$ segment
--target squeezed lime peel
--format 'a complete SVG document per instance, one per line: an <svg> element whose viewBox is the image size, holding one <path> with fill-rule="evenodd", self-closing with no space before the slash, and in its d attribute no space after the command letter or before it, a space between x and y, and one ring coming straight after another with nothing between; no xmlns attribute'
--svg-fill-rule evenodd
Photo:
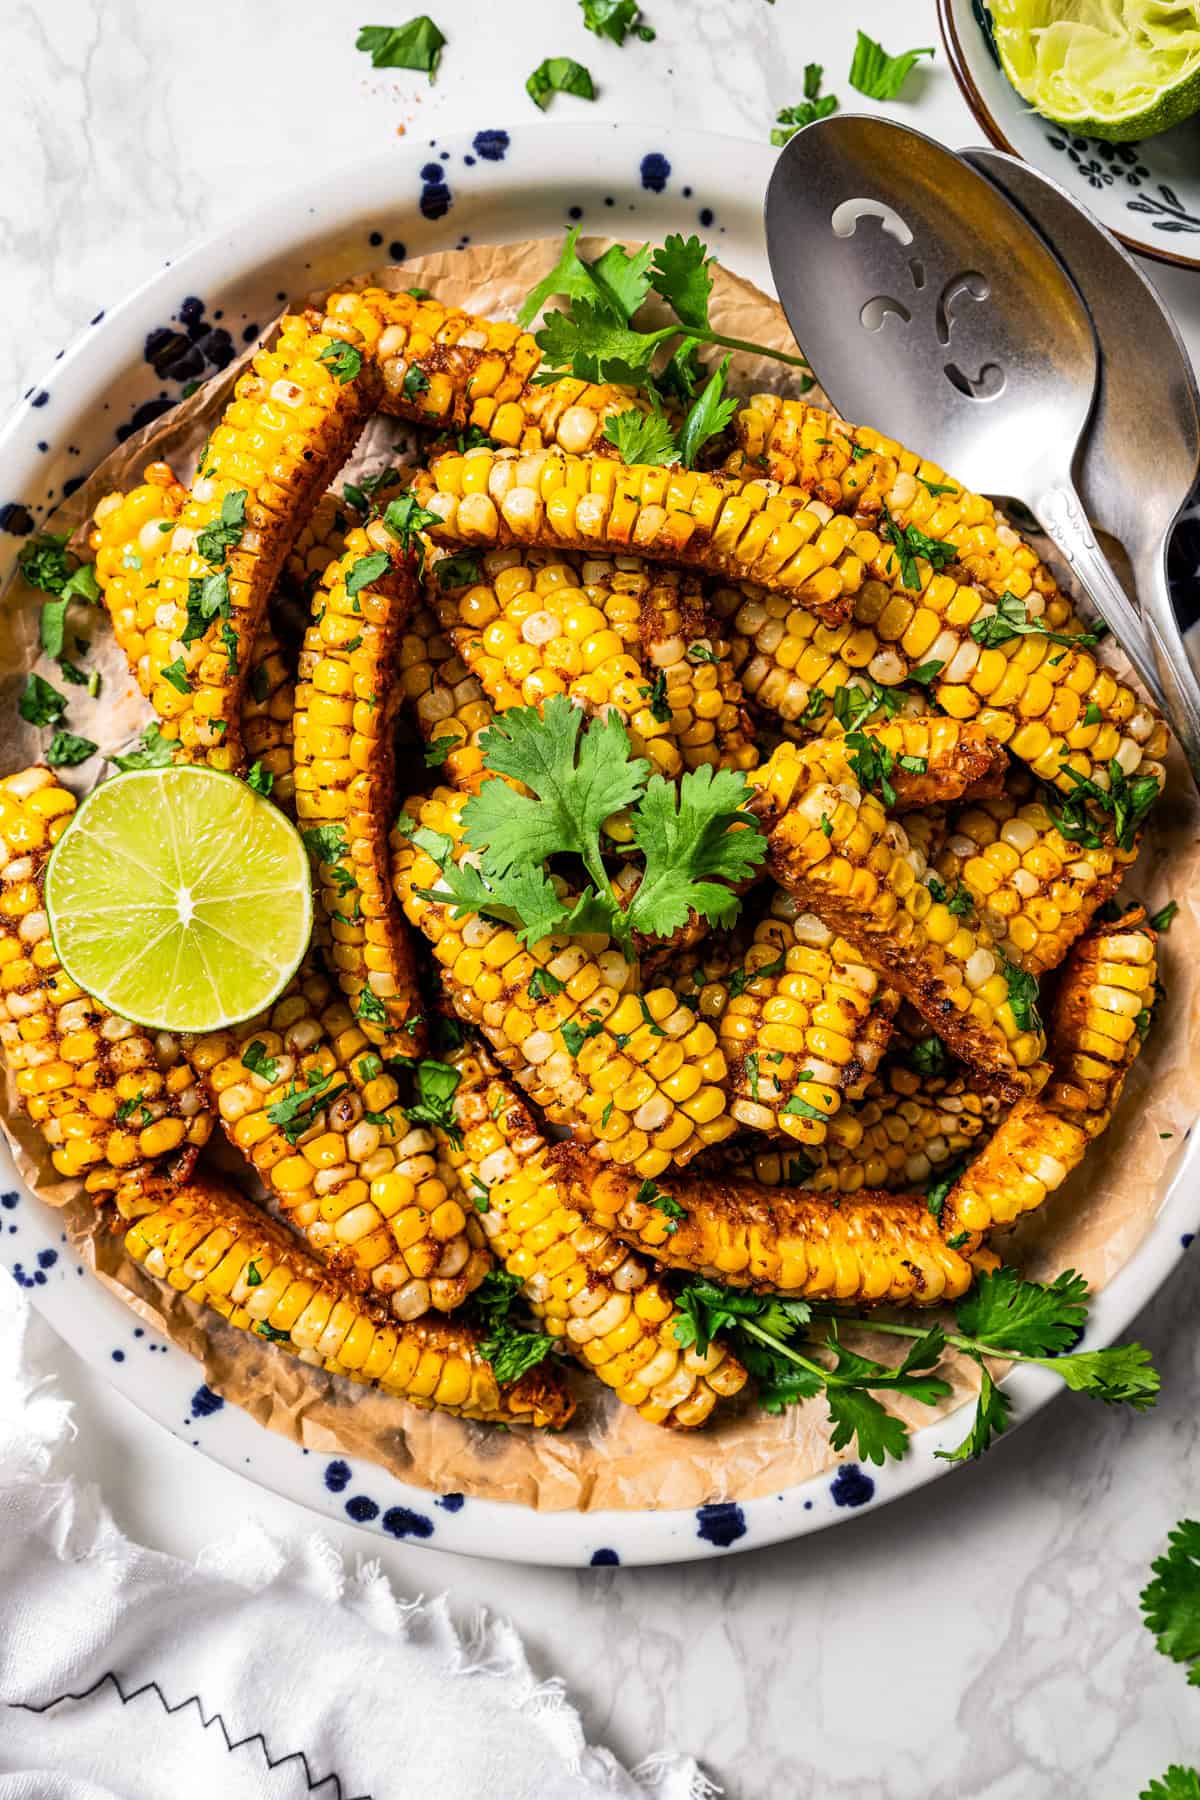
<svg viewBox="0 0 1200 1800"><path fill-rule="evenodd" d="M1200 20L1193 5L1163 6L1162 0L1124 0L1120 11L1103 0L991 0L995 41L1006 75L1021 96L1042 116L1082 134L1118 141L1148 138L1174 126L1200 109Z"/></svg>

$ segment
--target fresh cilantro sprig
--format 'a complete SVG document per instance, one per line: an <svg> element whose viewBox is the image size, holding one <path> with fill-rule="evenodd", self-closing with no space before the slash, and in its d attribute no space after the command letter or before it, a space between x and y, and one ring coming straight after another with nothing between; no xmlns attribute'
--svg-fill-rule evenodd
<svg viewBox="0 0 1200 1800"><path fill-rule="evenodd" d="M716 925L731 924L740 906L735 887L754 873L767 849L758 824L743 811L750 794L742 774L703 766L686 774L678 785L650 772L648 762L633 757L626 728L615 716L587 722L565 696L552 696L540 715L536 708L511 708L480 738L486 769L522 784L530 792L521 794L507 781L488 781L468 802L463 815L464 843L480 860L455 864L451 840L426 829L413 830L413 841L439 864L443 884L420 895L464 912L481 913L517 926L530 946L551 933L607 933L631 949L635 933L667 938L695 913ZM602 825L612 814L629 809L632 843L645 859L641 882L626 906L615 897L601 854ZM563 853L579 858L588 881L572 905L562 897L544 865Z"/></svg>
<svg viewBox="0 0 1200 1800"><path fill-rule="evenodd" d="M677 436L664 416L658 410L646 416L632 409L607 420L602 435L614 444L627 464L661 465L678 463L689 468L696 468L701 449L710 439L724 431L739 404L737 397L725 396L724 389L731 358L726 356L691 403Z"/></svg>
<svg viewBox="0 0 1200 1800"><path fill-rule="evenodd" d="M984 1367L985 1357L1050 1368L1071 1390L1143 1411L1155 1403L1160 1381L1146 1350L1136 1343L1095 1351L1072 1351L1086 1323L1086 1281L1068 1270L1047 1285L1024 1281L1013 1268L985 1273L955 1309L955 1328L907 1326L867 1315L856 1317L818 1312L806 1302L735 1292L705 1281L690 1282L681 1292L675 1334L681 1344L703 1350L714 1335L724 1331L760 1385L760 1401L768 1411L823 1393L834 1429L831 1442L839 1450L856 1441L858 1456L874 1463L906 1453L908 1430L875 1396L894 1390L931 1405L950 1393L949 1383L931 1373L948 1347L960 1350L980 1365L981 1383L975 1414L967 1437L952 1450L936 1453L945 1460L958 1461L979 1457L1010 1422L1011 1402ZM841 1342L840 1331L849 1324L912 1340L902 1364L893 1367L855 1354Z"/></svg>
<svg viewBox="0 0 1200 1800"><path fill-rule="evenodd" d="M1127 776L1119 761L1114 757L1108 764L1109 785L1106 789L1092 779L1081 774L1065 761L1060 766L1062 775L1074 784L1077 793L1070 798L1077 800L1085 798L1112 817L1112 829L1118 845L1123 850L1131 849L1140 826L1160 793L1160 784L1154 776ZM1077 810L1068 829L1064 827L1062 815L1053 820L1066 837L1083 828L1077 823L1083 815Z"/></svg>
<svg viewBox="0 0 1200 1800"><path fill-rule="evenodd" d="M839 101L834 95L822 95L820 91L824 72L822 64L810 63L805 66L803 84L803 100L793 106L784 108L777 113L776 126L769 135L772 146L782 147L801 129L817 120L830 116L838 109Z"/></svg>
<svg viewBox="0 0 1200 1800"><path fill-rule="evenodd" d="M995 603L995 611L977 617L968 628L968 636L985 648L999 647L1019 636L1034 635L1045 637L1048 641L1072 648L1090 648L1100 640L1094 632L1069 634L1050 630L1037 618L1030 619L1024 602L1006 590Z"/></svg>
<svg viewBox="0 0 1200 1800"><path fill-rule="evenodd" d="M1200 1800L1200 1771L1180 1765L1171 1765L1162 1777L1151 1781L1139 1796L1139 1800Z"/></svg>
<svg viewBox="0 0 1200 1800"><path fill-rule="evenodd" d="M1154 1635L1158 1649L1173 1660L1188 1667L1188 1684L1200 1687L1200 1522L1184 1519L1169 1533L1166 1551L1151 1564L1153 1578L1141 1592L1140 1603L1146 1626Z"/></svg>
<svg viewBox="0 0 1200 1800"><path fill-rule="evenodd" d="M589 265L577 252L580 227L568 232L558 264L528 295L517 318L527 327L548 299L560 296L568 301L567 311L549 313L537 338L545 362L538 381L550 381L569 373L590 381L613 381L690 400L694 376L691 353L700 342L768 357L807 370L805 358L717 332L709 320L712 257L698 237L672 234L652 253L646 245L632 257L617 246ZM645 332L634 326L634 315L651 290L668 303L676 321ZM675 353L664 361L661 352L675 339Z"/></svg>

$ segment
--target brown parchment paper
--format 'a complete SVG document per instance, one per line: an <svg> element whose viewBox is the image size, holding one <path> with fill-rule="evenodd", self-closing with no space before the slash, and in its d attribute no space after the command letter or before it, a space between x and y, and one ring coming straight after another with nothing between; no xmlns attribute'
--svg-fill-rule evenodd
<svg viewBox="0 0 1200 1800"><path fill-rule="evenodd" d="M314 1450L364 1456L416 1485L552 1509L689 1507L733 1495L744 1498L779 1490L842 1460L830 1450L819 1401L769 1419L748 1398L719 1407L712 1426L691 1435L652 1427L580 1371L571 1373L580 1409L566 1433L499 1432L420 1410L310 1368L153 1283L123 1255L120 1238L103 1230L77 1185L56 1178L39 1136L18 1110L10 1082L0 1113L21 1173L44 1201L59 1208L80 1255L125 1303L197 1357L209 1385L267 1426ZM1159 952L1166 996L1112 1126L1071 1180L1009 1240L1008 1251L1036 1279L1074 1266L1098 1289L1126 1262L1147 1230L1200 1103L1200 806L1177 751L1172 753L1166 797L1156 810L1139 862L1125 889L1156 907L1174 896L1181 909ZM50 523L82 541L96 499L136 483L146 462L165 459L187 478L246 356L114 452ZM438 254L370 276L393 289L420 284L442 298L493 317L512 317L532 283L552 266L559 246L540 242ZM38 660L38 598L15 577L0 605L0 769L14 770L39 757L45 734L21 724L15 701L31 665L59 684L54 665ZM70 725L110 752L127 744L150 717L100 612L81 607L72 618L94 642L91 662L103 675L99 700L69 688ZM713 321L729 335L791 349L792 340L777 304L730 272L716 270ZM346 473L393 461L404 427L377 419ZM784 364L736 357L734 386L745 393L764 386L786 391L794 377ZM940 1411L958 1406L974 1385L968 1368L951 1366L954 1391ZM99 758L66 777L85 789L105 773ZM896 1406L916 1425L940 1415L901 1399ZM207 1153L230 1166L228 1146L216 1143ZM608 239L586 244L597 255Z"/></svg>

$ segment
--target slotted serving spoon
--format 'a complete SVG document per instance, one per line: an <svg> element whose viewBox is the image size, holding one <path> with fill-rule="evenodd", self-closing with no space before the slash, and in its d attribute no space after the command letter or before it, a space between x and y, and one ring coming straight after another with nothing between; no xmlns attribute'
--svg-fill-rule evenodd
<svg viewBox="0 0 1200 1800"><path fill-rule="evenodd" d="M1084 439L1076 471L1079 492L1088 517L1122 543L1132 567L1143 618L1192 667L1173 606L1167 576L1167 553L1174 524L1200 478L1200 395L1189 355L1172 319L1150 279L1091 212L1043 173L998 150L980 147L960 153L1007 194L1054 249L1069 270L1088 309L1101 353L1096 403Z"/></svg>
<svg viewBox="0 0 1200 1800"><path fill-rule="evenodd" d="M838 115L805 128L783 149L769 185L765 210L768 253L777 290L794 333L831 400L849 417L866 419L906 443L936 447L938 459L976 491L1019 500L1033 512L1118 638L1147 688L1164 707L1200 778L1200 695L1182 647L1174 658L1152 619L1137 613L1097 543L1072 480L1072 464L1095 400L1100 354L1086 307L1060 263L1014 205L984 176L925 135L872 116Z"/></svg>

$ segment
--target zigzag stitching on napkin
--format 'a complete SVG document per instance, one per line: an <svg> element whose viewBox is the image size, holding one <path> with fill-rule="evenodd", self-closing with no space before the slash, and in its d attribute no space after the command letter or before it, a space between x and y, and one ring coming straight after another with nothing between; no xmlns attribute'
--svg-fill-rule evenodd
<svg viewBox="0 0 1200 1800"><path fill-rule="evenodd" d="M232 1740L220 1711L206 1717L200 1697L194 1694L175 1704L169 1703L157 1681L153 1679L126 1693L116 1672L108 1671L88 1688L78 1692L66 1692L42 1704L13 1702L12 1706L41 1715L64 1701L83 1701L110 1683L125 1706L150 1691L155 1695L168 1716L195 1705L203 1730L218 1725L230 1753L255 1742L260 1746L267 1767L273 1770L292 1760L301 1761L308 1792L315 1793L332 1782L335 1800L373 1800L371 1795L347 1796L339 1776L332 1772L315 1781L305 1753L298 1749L278 1758L271 1756L262 1733L257 1732L237 1740Z"/></svg>

